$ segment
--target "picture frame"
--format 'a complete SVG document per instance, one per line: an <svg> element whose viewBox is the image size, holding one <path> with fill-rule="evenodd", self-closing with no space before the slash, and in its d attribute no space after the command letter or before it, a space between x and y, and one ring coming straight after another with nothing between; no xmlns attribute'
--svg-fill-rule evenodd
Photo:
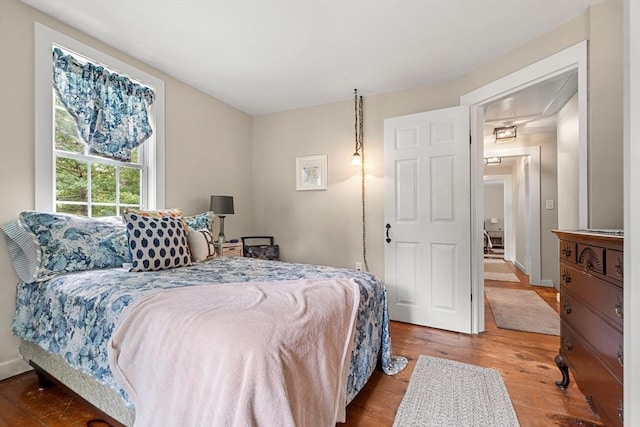
<svg viewBox="0 0 640 427"><path fill-rule="evenodd" d="M319 190L327 190L327 155L312 155L310 156L306 156L296 157L296 191Z"/></svg>

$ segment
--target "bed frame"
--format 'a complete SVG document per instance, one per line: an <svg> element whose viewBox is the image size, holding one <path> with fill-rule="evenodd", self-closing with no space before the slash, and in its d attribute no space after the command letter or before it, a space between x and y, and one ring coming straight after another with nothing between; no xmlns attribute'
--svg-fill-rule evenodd
<svg viewBox="0 0 640 427"><path fill-rule="evenodd" d="M20 346L20 352L22 356L35 370L38 376L39 388L45 388L48 384L53 383L64 388L96 408L113 427L130 426L134 424L134 412L132 408L127 407L124 401L117 392L99 383L96 379L69 366L62 357L48 352L32 342L22 340Z"/></svg>

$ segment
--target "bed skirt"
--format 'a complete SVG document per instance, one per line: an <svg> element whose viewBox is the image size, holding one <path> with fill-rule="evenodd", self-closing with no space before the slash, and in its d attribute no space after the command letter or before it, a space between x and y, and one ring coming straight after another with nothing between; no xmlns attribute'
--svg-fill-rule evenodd
<svg viewBox="0 0 640 427"><path fill-rule="evenodd" d="M21 340L20 353L25 361L31 361L77 394L82 398L117 421L127 426L132 426L134 422L134 410L127 407L124 401L118 392L101 384L94 378L70 367L62 357L48 352L36 344L25 340Z"/></svg>

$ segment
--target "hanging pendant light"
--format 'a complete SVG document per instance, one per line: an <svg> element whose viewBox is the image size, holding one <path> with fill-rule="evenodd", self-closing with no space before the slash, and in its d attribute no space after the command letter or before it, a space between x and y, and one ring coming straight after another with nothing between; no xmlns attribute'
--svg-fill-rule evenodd
<svg viewBox="0 0 640 427"><path fill-rule="evenodd" d="M354 127L355 131L355 151L352 157L352 165L357 166L362 165L364 152L363 154L363 100L362 96L358 97L357 90L358 89L354 89L354 101L355 123Z"/></svg>
<svg viewBox="0 0 640 427"><path fill-rule="evenodd" d="M362 259L365 272L369 270L367 255L366 220L366 180L363 138L363 123L364 119L363 108L363 98L358 96L357 89L354 90L355 134L355 151L352 157L352 165L360 167L361 179L361 203L362 223Z"/></svg>

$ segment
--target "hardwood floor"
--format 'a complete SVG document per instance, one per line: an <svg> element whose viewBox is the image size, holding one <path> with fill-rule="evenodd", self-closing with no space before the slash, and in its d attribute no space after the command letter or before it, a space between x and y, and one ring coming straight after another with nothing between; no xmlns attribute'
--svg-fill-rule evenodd
<svg viewBox="0 0 640 427"><path fill-rule="evenodd" d="M503 376L521 426L599 426L599 419L591 411L584 397L577 388L573 379L567 390L558 389L553 382L562 377L553 360L558 351L559 337L496 328L490 308L485 298L485 332L478 335L466 335L396 322L390 324L393 353L409 358L409 366L397 376L388 376L377 370L365 387L347 408L347 422L343 426L387 427L392 425L395 413L402 399L418 356L424 354L497 369ZM0 426L30 426L73 427L77 426L100 427L109 425L98 420L102 417L88 405L55 386L39 391L35 374L30 372L0 382ZM511 265L512 269L523 283L485 281L486 288L493 286L529 289L528 278ZM559 306L553 289L535 287L536 291L558 312Z"/></svg>
<svg viewBox="0 0 640 427"><path fill-rule="evenodd" d="M392 425L395 413L402 399L418 356L423 354L496 369L502 374L520 423L522 427L573 426L600 426L599 418L592 413L585 398L577 388L572 376L570 386L565 391L556 387L554 381L560 379L561 375L554 362L559 346L559 337L497 328L488 303L485 297L485 332L478 335L468 335L395 322L390 325L393 353L409 357L409 366L397 376L388 376L376 370L369 382L347 408L347 426L383 427ZM485 281L485 287L504 287L522 289L533 289L559 313L555 290L549 288L531 287L526 276L512 264L507 263L522 282Z"/></svg>

